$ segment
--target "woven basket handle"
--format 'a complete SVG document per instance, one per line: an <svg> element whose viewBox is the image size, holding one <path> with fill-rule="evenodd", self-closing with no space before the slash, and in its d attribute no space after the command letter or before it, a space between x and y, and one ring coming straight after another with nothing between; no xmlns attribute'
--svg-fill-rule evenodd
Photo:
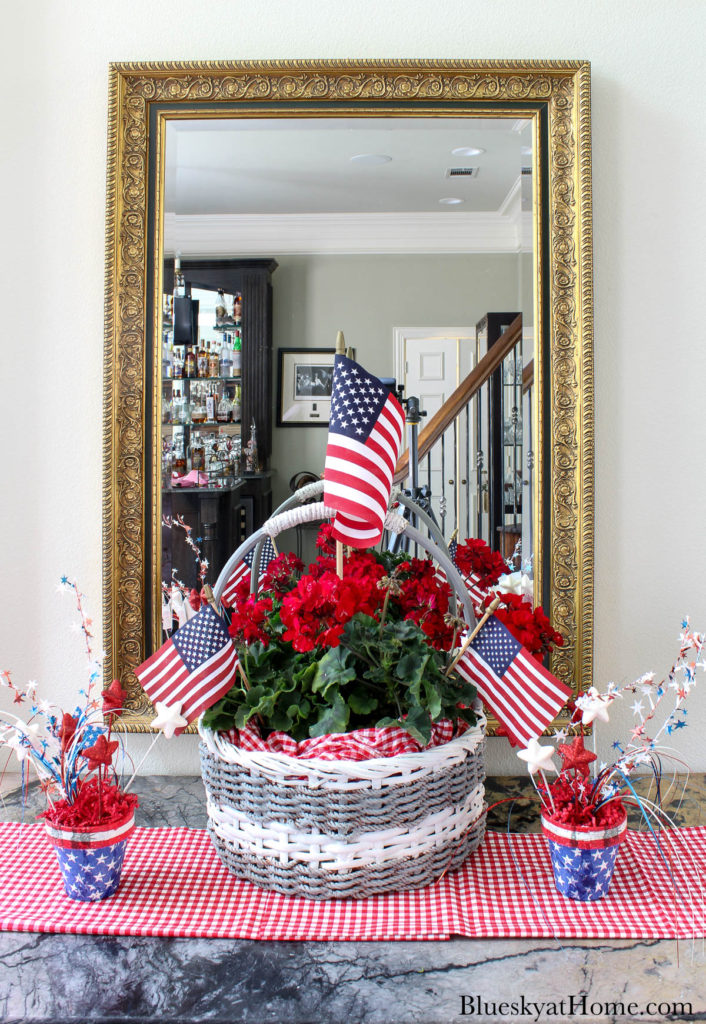
<svg viewBox="0 0 706 1024"><path fill-rule="evenodd" d="M240 545L226 563L219 576L214 588L214 597L218 603L235 567L250 551L256 548L252 563L251 586L256 593L260 553L267 537L274 538L287 529L306 523L333 518L335 511L321 502L293 507L272 517ZM473 606L463 579L448 555L429 538L425 536L401 516L394 512L388 512L384 524L386 530L399 534L403 534L426 551L440 566L463 608L466 622L471 623L476 621Z"/></svg>

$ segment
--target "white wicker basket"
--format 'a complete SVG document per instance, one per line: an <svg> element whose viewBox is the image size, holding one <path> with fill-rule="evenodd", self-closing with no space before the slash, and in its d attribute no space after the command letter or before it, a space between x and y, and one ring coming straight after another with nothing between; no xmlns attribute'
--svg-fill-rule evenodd
<svg viewBox="0 0 706 1024"><path fill-rule="evenodd" d="M279 753L242 751L221 734L216 734L199 725L202 774L207 794L208 827L220 859L230 870L264 888L312 898L363 897L387 891L402 891L427 885L458 866L483 840L485 822L483 753L485 720L478 704L478 724L450 742L425 751L363 761L335 761L293 758ZM274 518L244 544L225 567L214 591L218 598L236 562L268 534L275 536L289 525L333 514L321 505L308 505ZM390 513L385 527L406 532L441 564L468 616L474 615L462 581L449 558L400 517Z"/></svg>

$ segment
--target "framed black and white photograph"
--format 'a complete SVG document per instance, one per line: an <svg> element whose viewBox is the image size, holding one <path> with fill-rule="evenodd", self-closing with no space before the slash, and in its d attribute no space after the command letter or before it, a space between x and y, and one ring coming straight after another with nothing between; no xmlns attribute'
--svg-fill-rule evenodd
<svg viewBox="0 0 706 1024"><path fill-rule="evenodd" d="M333 382L333 370L335 349L307 349L279 348L277 426L328 426Z"/></svg>

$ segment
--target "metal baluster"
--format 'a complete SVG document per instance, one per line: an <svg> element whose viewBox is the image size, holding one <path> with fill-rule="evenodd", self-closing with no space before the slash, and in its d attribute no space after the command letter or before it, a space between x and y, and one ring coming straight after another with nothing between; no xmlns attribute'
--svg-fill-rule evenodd
<svg viewBox="0 0 706 1024"><path fill-rule="evenodd" d="M442 535L445 536L445 520L447 512L447 508L445 488L445 433L441 433L441 508L440 510Z"/></svg>
<svg viewBox="0 0 706 1024"><path fill-rule="evenodd" d="M452 482L454 490L453 494L454 508L454 530L458 533L459 525L459 483L460 461L460 454L458 446L458 416L453 420L453 457L454 477Z"/></svg>
<svg viewBox="0 0 706 1024"><path fill-rule="evenodd" d="M432 480L431 479L431 453L429 452L426 458L426 465L427 485L429 496L429 503L430 509L433 508Z"/></svg>
<svg viewBox="0 0 706 1024"><path fill-rule="evenodd" d="M468 403L465 410L466 426L466 531L465 538L459 538L459 540L470 537L470 504L471 482L471 474L470 470L471 466L470 455L470 409Z"/></svg>

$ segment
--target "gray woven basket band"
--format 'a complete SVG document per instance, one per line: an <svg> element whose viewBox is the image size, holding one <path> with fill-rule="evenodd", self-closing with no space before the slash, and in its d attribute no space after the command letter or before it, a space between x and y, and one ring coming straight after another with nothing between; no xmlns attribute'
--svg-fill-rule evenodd
<svg viewBox="0 0 706 1024"><path fill-rule="evenodd" d="M234 808L254 821L286 821L303 831L319 829L333 835L347 835L357 831L372 831L403 822L410 824L446 807L458 805L484 778L482 748L478 751L480 757L467 757L454 772L441 772L381 789L339 790L284 786L251 773L242 766L230 764L226 772L222 763L201 742L200 746L201 770L207 793L218 806Z"/></svg>

